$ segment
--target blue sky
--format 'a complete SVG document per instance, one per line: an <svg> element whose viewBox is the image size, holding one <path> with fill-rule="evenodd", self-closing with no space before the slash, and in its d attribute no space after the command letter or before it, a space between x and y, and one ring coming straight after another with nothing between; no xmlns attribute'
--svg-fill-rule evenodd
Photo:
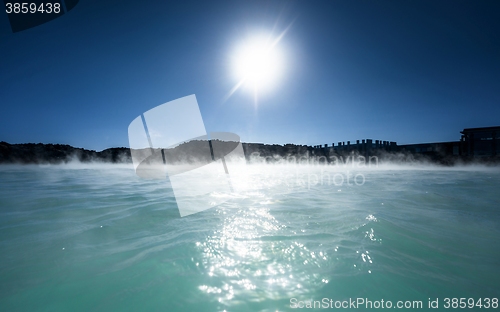
<svg viewBox="0 0 500 312"><path fill-rule="evenodd" d="M395 141L399 144L458 140L462 128L500 125L500 1L170 1L106 1L82 0L71 12L48 23L17 33L11 33L6 14L0 14L0 103L1 107L0 140L12 143L59 143L99 150L110 147L128 146L127 127L140 114L160 104L195 93L208 131L227 131L239 134L243 142L291 143L312 145L367 138ZM257 106L250 92L239 89L228 99L223 99L237 82L232 72L231 63L237 43L257 33L278 35L291 26L278 45L285 56L285 69L277 85L258 97Z"/></svg>

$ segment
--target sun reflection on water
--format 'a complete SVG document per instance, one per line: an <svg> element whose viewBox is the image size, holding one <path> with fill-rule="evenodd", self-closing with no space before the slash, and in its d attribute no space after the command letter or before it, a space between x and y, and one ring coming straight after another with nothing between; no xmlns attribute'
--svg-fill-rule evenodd
<svg viewBox="0 0 500 312"><path fill-rule="evenodd" d="M314 291L315 286L323 285L328 282L328 278L321 278L319 273L311 274L307 267L320 267L330 261L326 251L310 251L303 243L296 241L293 233L286 225L282 224L271 214L267 205L273 202L269 199L259 200L261 206L243 210L233 211L224 211L220 208L219 213L225 216L222 226L203 242L198 242L197 246L202 251L203 259L201 264L209 278L198 288L203 292L217 296L219 302L224 303L239 298L246 300L259 301L265 299L287 298L292 295L303 294L307 291Z"/></svg>
<svg viewBox="0 0 500 312"><path fill-rule="evenodd" d="M380 244L382 239L375 236L377 218L371 214L362 215L350 208L349 201L345 202L344 197L349 196L352 190L346 188L328 213L328 220L316 217L318 207L329 206L322 203L322 198L328 198L322 193L332 191L328 189L311 190L307 193L298 193L287 187L277 178L262 179L262 171L255 174L254 187L245 192L231 194L232 200L214 211L219 224L212 234L195 244L201 256L195 263L203 276L198 287L200 291L221 304L221 310L241 304L251 302L262 304L271 300L288 300L293 297L305 297L327 287L342 287L337 283L349 276L361 274L371 274L374 267L373 255L367 249L375 243ZM287 207L299 196L311 196L308 214L300 207Z"/></svg>

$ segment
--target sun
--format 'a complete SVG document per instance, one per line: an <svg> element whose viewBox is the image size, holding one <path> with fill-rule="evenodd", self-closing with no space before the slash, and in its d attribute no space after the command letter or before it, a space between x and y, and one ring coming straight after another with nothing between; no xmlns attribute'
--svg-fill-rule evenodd
<svg viewBox="0 0 500 312"><path fill-rule="evenodd" d="M268 37L261 36L252 38L243 42L236 51L233 64L234 72L239 83L236 88L242 87L246 87L255 92L260 92L268 89L275 85L282 73L283 67L283 55L278 46L278 40Z"/></svg>

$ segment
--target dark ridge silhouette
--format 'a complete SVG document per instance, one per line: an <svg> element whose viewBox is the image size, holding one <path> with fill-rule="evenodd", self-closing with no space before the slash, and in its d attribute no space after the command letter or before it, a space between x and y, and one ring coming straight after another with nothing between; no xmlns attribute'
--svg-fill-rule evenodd
<svg viewBox="0 0 500 312"><path fill-rule="evenodd" d="M353 149L336 149L329 147L288 144L282 145L275 144L271 145L259 143L242 143L245 156L248 161L256 161L269 163L284 162L311 162L330 164L334 164L339 161L344 162L349 159L357 161L361 157L365 157L366 161L375 156L379 162L402 163L426 162L448 166L473 162L485 164L500 164L500 159L499 155L488 157L475 157L460 155L454 155L445 149L431 152L416 152L403 146L389 150L385 148L371 149L369 154ZM1 141L0 146L0 164L60 164L75 161L86 163L93 162L116 163L132 163L130 148L124 147L110 148L102 151L88 150L60 144L45 144L39 143L11 144ZM181 144L173 148L164 149L164 154L168 164L203 162L210 162L206 147L208 142L196 140ZM232 150L237 142L213 141L221 151L225 149L224 154Z"/></svg>
<svg viewBox="0 0 500 312"><path fill-rule="evenodd" d="M81 148L76 148L69 145L55 144L30 143L22 144L10 144L2 141L0 144L0 163L40 164L55 164L66 163L75 160L82 162L88 162L97 161L115 163L131 162L129 148L122 147L118 148L112 148L97 152L93 150L88 150Z"/></svg>

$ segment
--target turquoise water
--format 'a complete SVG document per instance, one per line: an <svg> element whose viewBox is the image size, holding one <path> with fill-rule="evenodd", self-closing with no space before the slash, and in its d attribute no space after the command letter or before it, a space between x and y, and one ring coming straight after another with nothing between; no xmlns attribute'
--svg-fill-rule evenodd
<svg viewBox="0 0 500 312"><path fill-rule="evenodd" d="M325 298L340 302L362 298L374 301L422 301L424 310L428 310L428 301L438 299L438 310L445 310L445 298L465 298L474 300L500 297L500 170L488 168L459 168L453 169L385 167L353 172L363 174L364 183L336 185L332 183L298 184L282 175L288 169L270 165L250 167L252 187L248 191L230 195L227 202L217 207L180 219L173 193L167 181L140 180L130 166L67 165L63 166L1 166L0 172L0 311L285 311ZM320 175L320 166L300 169Z"/></svg>

